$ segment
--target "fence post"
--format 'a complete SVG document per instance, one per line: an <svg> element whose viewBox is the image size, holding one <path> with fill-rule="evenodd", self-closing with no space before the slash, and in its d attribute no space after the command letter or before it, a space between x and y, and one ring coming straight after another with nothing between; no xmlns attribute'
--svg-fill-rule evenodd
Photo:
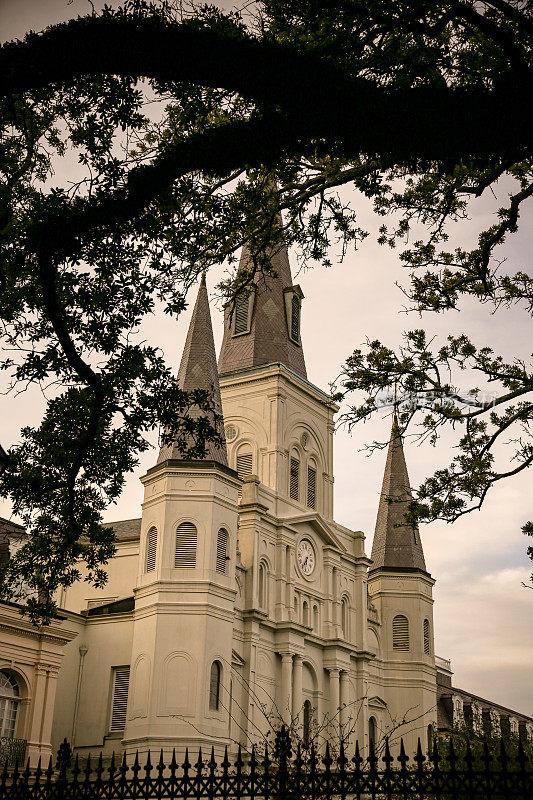
<svg viewBox="0 0 533 800"><path fill-rule="evenodd" d="M338 790L340 797L344 800L347 794L346 781L346 765L348 760L345 755L344 746L342 740L340 746L340 751L339 756L337 760L338 766L338 771L339 783Z"/></svg>
<svg viewBox="0 0 533 800"><path fill-rule="evenodd" d="M270 793L269 780L269 776L270 762L268 750L268 741L265 744L265 753L263 763L263 795L265 800L269 800Z"/></svg>
<svg viewBox="0 0 533 800"><path fill-rule="evenodd" d="M214 751L214 746L212 746L211 755L209 763L208 798L213 798L214 794L215 786L215 773L217 765L215 760Z"/></svg>
<svg viewBox="0 0 533 800"><path fill-rule="evenodd" d="M236 768L235 783L235 794L236 798L241 798L243 794L242 789L243 789L242 782L242 768L244 764L242 757L242 748L240 743L239 745L237 759L235 763Z"/></svg>
<svg viewBox="0 0 533 800"><path fill-rule="evenodd" d="M315 747L314 742L311 745L311 753L309 765L310 765L310 771L311 793L311 800L315 800L317 796L316 790L317 774L317 759Z"/></svg>
<svg viewBox="0 0 533 800"><path fill-rule="evenodd" d="M249 782L249 792L250 800L255 800L256 786L256 775L257 761L255 751L255 745L252 745L251 757L250 761Z"/></svg>
<svg viewBox="0 0 533 800"><path fill-rule="evenodd" d="M400 779L402 796L408 799L409 791L409 772L407 768L407 763L409 759L405 752L404 742L402 736L400 743L400 754L397 759L400 764Z"/></svg>
<svg viewBox="0 0 533 800"><path fill-rule="evenodd" d="M370 738L370 744L368 760L370 766L369 771L369 787L371 792L371 796L372 800L375 800L376 796L378 775L377 768L377 756L375 755L374 744L373 740Z"/></svg>
<svg viewBox="0 0 533 800"><path fill-rule="evenodd" d="M198 759L195 765L196 771L195 781L196 789L196 794L197 800L202 800L202 776L203 764L202 753L202 749L200 746L199 750Z"/></svg>
<svg viewBox="0 0 533 800"><path fill-rule="evenodd" d="M431 782L432 786L432 791L434 791L436 800L440 800L441 794L441 786L440 757L437 745L436 738L433 741L433 746L430 750L430 759L432 763L432 778Z"/></svg>
<svg viewBox="0 0 533 800"><path fill-rule="evenodd" d="M391 767L392 759L390 752L388 737L385 740L385 754L383 758L383 762L385 763L384 777L385 781L385 790L388 800L391 800L392 796L392 771Z"/></svg>
<svg viewBox="0 0 533 800"><path fill-rule="evenodd" d="M330 755L329 742L326 742L326 747L325 756L323 760L323 763L325 767L325 789L324 796L325 800L331 800L332 796L331 768L332 760Z"/></svg>
<svg viewBox="0 0 533 800"><path fill-rule="evenodd" d="M425 760L425 757L422 751L421 742L419 737L418 739L417 752L414 758L417 766L416 772L417 776L418 792L420 798L424 798L424 769L423 765Z"/></svg>
<svg viewBox="0 0 533 800"><path fill-rule="evenodd" d="M185 758L182 766L183 770L182 785L182 797L186 800L189 795L189 787L192 795L192 780L189 776L189 772L191 767L191 763L189 759L188 747L186 747Z"/></svg>
<svg viewBox="0 0 533 800"><path fill-rule="evenodd" d="M351 788L356 792L357 800L360 800L361 795L362 791L362 777L361 764L363 759L360 755L358 740L356 740L355 752L354 756L352 760L354 764L353 776L355 780L355 786Z"/></svg>

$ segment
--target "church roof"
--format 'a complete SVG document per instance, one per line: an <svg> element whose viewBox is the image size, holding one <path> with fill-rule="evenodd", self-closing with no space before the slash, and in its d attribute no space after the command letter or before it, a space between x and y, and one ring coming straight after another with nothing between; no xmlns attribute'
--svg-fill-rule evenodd
<svg viewBox="0 0 533 800"><path fill-rule="evenodd" d="M269 254L270 262L276 273L275 277L267 277L264 284L256 289L249 332L236 336L232 334L230 314L226 316L223 339L219 361L219 374L223 375L241 369L278 362L284 364L303 378L307 378L305 363L302 345L295 342L289 337L286 311L285 290L293 288L292 279L287 248L285 244L279 244ZM245 245L242 251L239 269L246 267L251 259L249 248ZM294 287L301 298L300 287Z"/></svg>
<svg viewBox="0 0 533 800"><path fill-rule="evenodd" d="M404 517L413 498L410 486L400 430L395 416L393 423L379 505L371 556L372 562L371 571L381 568L403 571L418 570L427 571L418 527L404 524Z"/></svg>
<svg viewBox="0 0 533 800"><path fill-rule="evenodd" d="M179 388L189 392L197 389L206 390L211 393L216 412L222 417L222 408L212 325L205 276L203 274L188 332L178 374ZM208 443L205 458L227 466L227 452L224 438L222 444ZM176 443L162 445L157 464L170 459L182 459L183 457ZM204 413L198 409L196 414L200 415ZM190 413L195 413L193 408ZM191 445L195 443L191 440Z"/></svg>

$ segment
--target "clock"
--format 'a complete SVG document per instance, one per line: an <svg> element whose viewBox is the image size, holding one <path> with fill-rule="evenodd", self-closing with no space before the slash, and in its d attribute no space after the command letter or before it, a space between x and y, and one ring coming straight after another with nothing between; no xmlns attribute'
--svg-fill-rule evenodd
<svg viewBox="0 0 533 800"><path fill-rule="evenodd" d="M316 560L314 549L310 541L306 539L302 539L299 543L297 549L297 561L300 569L305 576L310 576L315 568Z"/></svg>

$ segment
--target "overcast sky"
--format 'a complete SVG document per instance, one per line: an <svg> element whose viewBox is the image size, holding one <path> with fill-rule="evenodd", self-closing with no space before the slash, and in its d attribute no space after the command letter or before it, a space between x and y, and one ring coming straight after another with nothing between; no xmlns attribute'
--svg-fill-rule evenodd
<svg viewBox="0 0 533 800"><path fill-rule="evenodd" d="M526 554L527 541L519 529L532 516L532 477L531 470L493 489L482 510L471 514L450 525L435 523L421 530L428 569L434 578L436 653L452 660L455 685L524 713L533 714L532 676L533 656L533 590L522 587L533 567ZM309 379L324 390L337 375L345 358L369 336L394 347L403 330L424 327L442 341L449 333L468 333L477 344L488 344L507 357L528 357L531 351L531 320L523 310L503 311L495 315L471 302L462 304L461 311L439 317L426 316L421 320L403 313L404 297L394 281L407 284L407 277L398 260L398 252L379 247L371 235L356 253L352 253L328 271L318 266L295 277L303 289L302 337ZM374 439L387 439L391 419L384 413L382 417L349 433L341 427L335 439L335 519L348 527L365 531L370 552L385 458L384 451L367 458L361 448ZM87 11L90 5L84 0L0 0L0 34L3 39L23 36L25 32ZM22 424L37 423L43 400L33 391L14 398L3 398L0 416L0 442L6 447L16 441ZM149 319L142 332L161 348L170 364L178 366L190 316L191 307L177 321L162 315ZM417 485L426 475L445 464L450 452L448 439L438 449L406 443L406 456L412 484ZM119 502L106 516L109 521L140 516L142 494L139 476L155 462L156 450L145 455L139 468L130 478ZM522 214L519 233L505 245L509 268L531 270L533 203ZM488 196L472 208L470 221L453 230L450 248L471 243L477 230L487 225L494 200ZM348 189L343 194L357 209L360 225L375 233L378 225L368 204ZM222 337L222 315L218 301L213 297L213 324L218 347ZM222 268L209 272L208 283L211 292L223 273ZM0 514L10 517L9 505L0 502ZM296 270L296 254L292 254L293 275Z"/></svg>

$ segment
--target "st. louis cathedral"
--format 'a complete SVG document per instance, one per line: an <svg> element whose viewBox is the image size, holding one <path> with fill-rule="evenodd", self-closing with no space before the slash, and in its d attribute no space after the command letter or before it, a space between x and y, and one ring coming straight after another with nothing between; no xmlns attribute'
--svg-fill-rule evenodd
<svg viewBox="0 0 533 800"><path fill-rule="evenodd" d="M308 382L300 330L303 292L292 280L287 251L283 246L271 256L276 276L227 312L221 352L217 364L206 284L201 281L179 370L183 390L208 389L224 422L223 444L210 445L205 460L186 460L175 443L163 446L156 463L142 479L145 494L141 517L113 523L118 550L108 566L109 581L100 591L81 581L61 593L59 618L44 628L35 629L15 604L0 603L0 735L25 742L30 760L48 756L65 737L80 756L101 751L145 754L150 749L165 754L214 745L216 754L261 742L284 721L304 743L343 739L345 746L365 748L386 736L413 751L419 737L424 749L435 732L470 713L474 722L481 720L487 701L452 688L449 662L434 657L432 588L434 583L426 565L419 531L403 524L411 492L401 439L393 424L370 559L365 552L363 532L346 529L333 520L333 443L335 406L325 392ZM493 705L502 719L533 737L533 719ZM4 520L2 528L7 549L24 540L24 529Z"/></svg>

